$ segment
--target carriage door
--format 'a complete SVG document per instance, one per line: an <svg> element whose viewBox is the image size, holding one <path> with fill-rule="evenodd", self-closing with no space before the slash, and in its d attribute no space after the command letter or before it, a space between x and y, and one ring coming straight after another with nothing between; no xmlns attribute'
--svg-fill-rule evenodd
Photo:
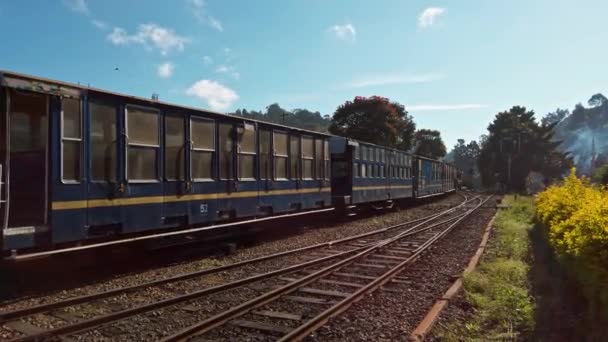
<svg viewBox="0 0 608 342"><path fill-rule="evenodd" d="M186 172L187 168L187 148L189 144L186 144L187 120L185 120L183 115L174 115L166 114L164 120L164 159L164 193L163 216L166 224L175 225L186 225L188 222L188 204L186 195L190 192L192 183L185 179L190 179Z"/></svg>
<svg viewBox="0 0 608 342"><path fill-rule="evenodd" d="M119 201L124 192L124 184L119 184L117 157L119 148L117 120L118 114L118 106L112 102L97 100L88 100L88 124L89 144L87 165L89 169L88 173L87 206L87 225L89 226L88 235L102 235L112 231L119 231L122 222Z"/></svg>
<svg viewBox="0 0 608 342"><path fill-rule="evenodd" d="M353 178L353 161L355 157L355 152L361 148L359 145L350 145L348 140L346 142L343 153L333 153L331 161L331 182L332 196L336 197L337 196L343 198L352 196Z"/></svg>
<svg viewBox="0 0 608 342"><path fill-rule="evenodd" d="M218 150L217 148L219 173L218 182L218 192L217 211L218 219L230 219L236 217L237 210L234 200L239 196L235 196L239 189L239 185L236 178L235 171L235 152L236 148L235 139L236 133L235 126L231 123L219 123L218 128Z"/></svg>
<svg viewBox="0 0 608 342"><path fill-rule="evenodd" d="M47 166L48 146L48 117L49 99L47 95L24 91L8 90L8 114L9 138L2 141L8 140L8 184L1 184L9 193L8 200L8 227L41 226L46 225L48 205L48 170ZM7 170L3 167L3 177ZM2 153L7 153L5 148ZM6 186L10 185L10 189Z"/></svg>
<svg viewBox="0 0 608 342"><path fill-rule="evenodd" d="M125 169L126 180L128 184L125 194L125 203L122 207L125 232L135 232L157 227L162 223L163 195L163 186L160 175L160 113L157 109L133 105L127 105L124 114L126 136Z"/></svg>
<svg viewBox="0 0 608 342"><path fill-rule="evenodd" d="M238 190L240 195L238 201L238 213L239 217L246 216L253 216L257 213L258 199L258 183L255 175L256 147L256 134L255 125L248 123L238 124L236 129L237 143L237 168Z"/></svg>

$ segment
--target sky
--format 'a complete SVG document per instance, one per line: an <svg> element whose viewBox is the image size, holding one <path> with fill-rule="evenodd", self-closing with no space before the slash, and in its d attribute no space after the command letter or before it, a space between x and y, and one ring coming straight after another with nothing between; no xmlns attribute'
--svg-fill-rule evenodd
<svg viewBox="0 0 608 342"><path fill-rule="evenodd" d="M331 115L339 105L358 96L380 95L404 104L419 128L438 129L449 149L459 137L470 141L483 134L496 113L520 104L534 110L539 117L559 107L572 109L577 102L585 104L591 95L600 92L608 95L608 30L605 23L608 1L524 0L416 1L394 0L261 0L257 1L217 0L0 0L0 29L3 33L0 49L0 68L145 97L157 93L163 101L226 112L241 108L260 110L275 102L288 109L303 108Z"/></svg>

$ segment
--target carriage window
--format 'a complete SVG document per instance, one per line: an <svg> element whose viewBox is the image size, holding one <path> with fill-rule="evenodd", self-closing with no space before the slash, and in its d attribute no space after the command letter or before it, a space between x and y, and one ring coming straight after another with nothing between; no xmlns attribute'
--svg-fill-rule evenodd
<svg viewBox="0 0 608 342"><path fill-rule="evenodd" d="M353 159L360 159L359 152L360 154L360 147L358 146L353 146Z"/></svg>
<svg viewBox="0 0 608 342"><path fill-rule="evenodd" d="M159 115L157 111L146 109L127 107L127 125L128 143L127 152L128 156L127 165L128 180L144 180L148 181L157 179L157 158L159 146L159 135L158 122Z"/></svg>
<svg viewBox="0 0 608 342"><path fill-rule="evenodd" d="M327 180L331 179L330 178L330 160L329 145L329 141L325 139L324 144L324 150L323 154L324 158L324 178Z"/></svg>
<svg viewBox="0 0 608 342"><path fill-rule="evenodd" d="M274 179L286 179L287 177L288 148L288 137L286 133L281 133L275 132L273 136L274 140L274 164L275 170Z"/></svg>
<svg viewBox="0 0 608 342"><path fill-rule="evenodd" d="M179 117L166 116L165 121L165 178L169 180L181 180L185 179L184 158L184 145L185 139L184 122L183 118Z"/></svg>
<svg viewBox="0 0 608 342"><path fill-rule="evenodd" d="M323 140L319 139L315 139L315 178L318 179L322 179L323 177L323 172L322 174L323 168Z"/></svg>
<svg viewBox="0 0 608 342"><path fill-rule="evenodd" d="M62 103L62 179L70 181L80 181L80 167L81 145L82 141L81 132L81 107L79 99L75 99L63 98Z"/></svg>
<svg viewBox="0 0 608 342"><path fill-rule="evenodd" d="M289 156L290 162L290 179L299 179L299 170L300 146L299 137L295 135L290 135L290 152Z"/></svg>
<svg viewBox="0 0 608 342"><path fill-rule="evenodd" d="M366 166L365 164L361 164L361 168L360 177L365 178L366 176Z"/></svg>
<svg viewBox="0 0 608 342"><path fill-rule="evenodd" d="M313 172L314 150L314 145L312 137L302 137L302 163L303 173L302 175L304 179L313 179Z"/></svg>
<svg viewBox="0 0 608 342"><path fill-rule="evenodd" d="M91 179L97 181L106 181L111 182L116 181L116 163L117 159L116 134L116 108L110 105L94 103L90 103L90 112L91 122L90 126L91 146Z"/></svg>
<svg viewBox="0 0 608 342"><path fill-rule="evenodd" d="M385 168L384 166L380 166L380 176L381 178L385 178Z"/></svg>
<svg viewBox="0 0 608 342"><path fill-rule="evenodd" d="M271 136L269 130L260 130L259 135L259 142L260 164L259 166L260 170L260 179L270 179L271 170L270 155L270 150Z"/></svg>
<svg viewBox="0 0 608 342"><path fill-rule="evenodd" d="M372 176L373 178L373 174L372 170L373 166L370 164L368 164L367 167L367 177L371 178Z"/></svg>
<svg viewBox="0 0 608 342"><path fill-rule="evenodd" d="M233 170L233 144L233 124L219 124L219 150L218 148L219 155L219 173L220 179L234 179Z"/></svg>
<svg viewBox="0 0 608 342"><path fill-rule="evenodd" d="M239 171L238 175L239 179L255 179L254 170L255 159L256 153L255 146L255 127L250 124L245 124L243 128L243 132L239 135L239 144L238 159Z"/></svg>
<svg viewBox="0 0 608 342"><path fill-rule="evenodd" d="M353 173L354 177L358 178L359 176L359 164L356 162L354 162L353 165Z"/></svg>
<svg viewBox="0 0 608 342"><path fill-rule="evenodd" d="M191 168L192 178L195 180L212 179L214 174L213 169L213 158L215 150L215 122L208 120L195 119L193 118L190 122L190 128L192 145L191 152Z"/></svg>

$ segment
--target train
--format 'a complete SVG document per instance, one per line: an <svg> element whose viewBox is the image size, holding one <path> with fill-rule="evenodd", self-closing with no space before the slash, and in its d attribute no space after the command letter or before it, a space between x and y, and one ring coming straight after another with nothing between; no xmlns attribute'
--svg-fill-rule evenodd
<svg viewBox="0 0 608 342"><path fill-rule="evenodd" d="M135 237L152 237L187 232L194 227L217 226L223 223L258 220L332 208L337 212L351 216L359 206L390 207L397 201L438 195L457 190L459 170L451 164L348 138L234 116L105 90L8 71L0 71L0 241L3 255L25 254L37 251L65 250L75 246L92 245L98 241L121 241Z"/></svg>

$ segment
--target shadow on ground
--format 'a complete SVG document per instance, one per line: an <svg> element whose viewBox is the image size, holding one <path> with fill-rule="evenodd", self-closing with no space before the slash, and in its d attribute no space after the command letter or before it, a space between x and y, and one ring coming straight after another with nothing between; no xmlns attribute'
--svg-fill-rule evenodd
<svg viewBox="0 0 608 342"><path fill-rule="evenodd" d="M608 341L608 322L601 322L591 311L587 300L582 294L573 278L557 260L548 243L544 228L538 226L531 230L532 251L531 255L533 259L530 275L532 286L532 292L536 302L536 326L531 340L536 341Z"/></svg>

